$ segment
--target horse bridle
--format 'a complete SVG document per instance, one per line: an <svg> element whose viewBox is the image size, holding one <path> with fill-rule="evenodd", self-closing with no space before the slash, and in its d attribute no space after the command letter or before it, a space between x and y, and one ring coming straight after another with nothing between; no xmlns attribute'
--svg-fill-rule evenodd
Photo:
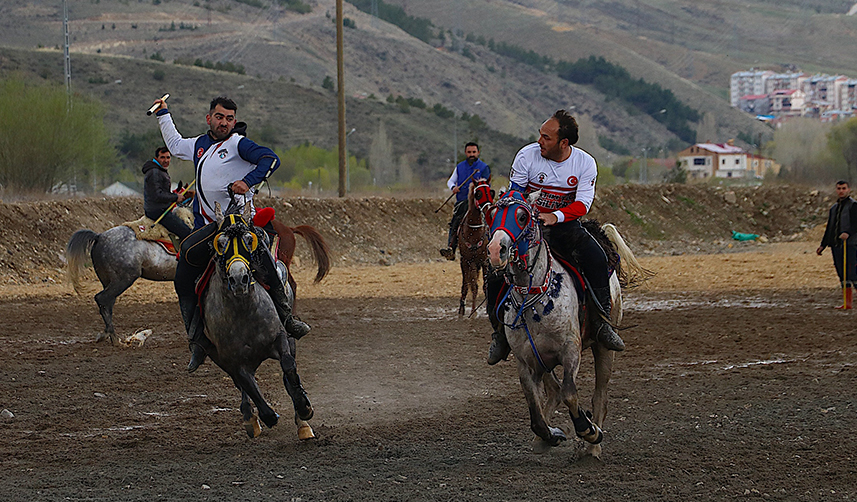
<svg viewBox="0 0 857 502"><path fill-rule="evenodd" d="M244 263L250 271L251 267L250 261L253 253L258 249L259 242L258 237L241 215L237 214L226 214L218 229L218 233L214 236L212 243L215 253L219 258L220 263L225 269L229 269L234 262L239 261Z"/></svg>
<svg viewBox="0 0 857 502"><path fill-rule="evenodd" d="M509 262L526 271L530 278L531 284L533 271L543 247L541 238L535 238L540 234L537 228L538 214L538 209L530 205L520 192L514 191L499 201L489 209L486 218L490 224L489 235L493 235L498 230L505 232L512 240ZM542 286L532 287L514 286L515 289L523 294L542 293L547 290L550 277L551 257L548 253L548 266ZM530 261L529 254L532 248L537 248L535 256ZM507 282L512 283L507 276ZM514 225L509 221L514 220Z"/></svg>

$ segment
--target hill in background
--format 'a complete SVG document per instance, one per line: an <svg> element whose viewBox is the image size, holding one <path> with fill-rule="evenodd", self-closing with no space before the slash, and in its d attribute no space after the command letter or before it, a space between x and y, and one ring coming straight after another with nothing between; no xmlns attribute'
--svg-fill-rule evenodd
<svg viewBox="0 0 857 502"><path fill-rule="evenodd" d="M99 0L70 4L73 89L106 99L115 112L107 119L118 136L134 122L122 117L167 89L176 98L204 102L213 91L226 92L243 102L242 118L251 120L251 131L271 127L284 148L309 141L328 148L335 144L335 111L332 91L321 88L326 77L335 77L335 27L330 16L334 6L333 0L310 1L311 13L299 14L276 1L194 0L147 1ZM614 150L633 152L642 147L665 149L677 139L661 123L622 102L610 99L589 86L577 85L502 56L481 45L458 40L424 42L345 3L345 15L354 27L346 29L346 89L349 96L349 127L358 129L349 139L349 148L365 157L380 134L381 123L392 142L391 158L409 157L418 179L437 179L450 170L455 138L459 149L467 139L479 138L488 161L506 171L513 153L536 133L539 124L558 107L571 108L583 126L580 146L594 154L603 163L610 164L619 156L606 151L601 144L613 145ZM556 40L561 52L537 41L576 33L530 22L545 19L507 1L446 3L439 1L405 5L408 14L431 16L439 35L446 28L449 37L473 30L481 35L520 44L561 60L601 53L614 42L592 38L582 43ZM24 48L58 48L61 44L61 5L11 0L0 6L0 44ZM701 121L701 128L724 140L761 126L717 100L716 106L690 94L680 96L690 105L723 117ZM437 120L428 113L412 109L408 115L385 105L388 96L409 98L478 117L499 134L467 130L451 120ZM185 77L173 60L189 62L197 59L243 66L247 77L211 72L198 78ZM61 60L55 51L32 61L19 53L17 68L62 82ZM106 56L128 56L142 65L134 68ZM667 74L656 82L668 88L681 88ZM467 23L480 18L478 30ZM482 15L479 9L489 8L491 16ZM191 117L191 107L180 116ZM163 80L154 79L159 69ZM112 83L122 79L121 88Z"/></svg>

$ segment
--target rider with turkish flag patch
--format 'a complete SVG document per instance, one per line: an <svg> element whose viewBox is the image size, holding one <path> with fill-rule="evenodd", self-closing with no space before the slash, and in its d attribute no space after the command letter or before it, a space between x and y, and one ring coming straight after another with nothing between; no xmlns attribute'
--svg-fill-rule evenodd
<svg viewBox="0 0 857 502"><path fill-rule="evenodd" d="M600 305L604 318L597 317L593 326L596 340L609 350L624 351L624 343L607 321L611 312L611 298L607 257L602 248L580 223L579 218L587 214L594 198L597 167L594 158L584 151L572 146L579 140L578 125L573 117L565 110L559 110L540 127L538 142L524 147L517 154L510 173L511 189L526 194L542 190L534 205L539 211L538 219L543 226L543 233L553 253L574 264L587 280L594 298ZM503 281L489 279L487 293L489 317L495 330L489 350L488 363L495 364L509 355L510 348L496 314L496 304L505 287Z"/></svg>
<svg viewBox="0 0 857 502"><path fill-rule="evenodd" d="M594 198L597 173L596 163L593 157L581 149L572 147L570 155L564 160L556 161L543 156L543 149L539 143L533 143L522 148L515 157L510 174L511 188L526 193L538 190L542 191L535 204L540 212L555 214L559 223L579 218L587 213Z"/></svg>

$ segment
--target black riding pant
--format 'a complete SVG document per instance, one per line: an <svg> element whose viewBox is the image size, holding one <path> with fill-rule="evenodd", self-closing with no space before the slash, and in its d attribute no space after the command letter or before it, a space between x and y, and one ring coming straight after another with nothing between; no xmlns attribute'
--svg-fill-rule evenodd
<svg viewBox="0 0 857 502"><path fill-rule="evenodd" d="M553 253L569 261L579 269L595 292L603 291L605 287L609 292L609 277L607 256L595 239L581 224L579 220L570 221L543 227L544 234ZM609 294L608 297L608 305L601 305L609 312Z"/></svg>
<svg viewBox="0 0 857 502"><path fill-rule="evenodd" d="M458 229L468 209L468 201L464 200L456 203L451 220L449 224L448 244L450 248L454 250L457 246L458 242Z"/></svg>
<svg viewBox="0 0 857 502"><path fill-rule="evenodd" d="M191 232L191 228L186 225L179 217L175 215L173 211L170 211L163 216L158 223L166 228L170 232L178 236L180 241L185 239ZM144 214L153 221L161 217L162 212L149 211Z"/></svg>
<svg viewBox="0 0 857 502"><path fill-rule="evenodd" d="M195 283L197 279L205 270L214 252L210 243L217 231L217 224L213 222L192 232L182 240L179 260L177 266L174 282L174 288L180 300L191 301L196 305L198 300L195 290Z"/></svg>

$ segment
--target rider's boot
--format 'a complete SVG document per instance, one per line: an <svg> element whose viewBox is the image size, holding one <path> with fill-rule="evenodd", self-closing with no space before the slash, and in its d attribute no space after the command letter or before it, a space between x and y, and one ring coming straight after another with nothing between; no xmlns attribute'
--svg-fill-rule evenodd
<svg viewBox="0 0 857 502"><path fill-rule="evenodd" d="M507 358L511 350L506 337L503 327L496 316L494 305L488 305L488 313L489 319L494 330L492 334L492 341L489 347L489 354L487 360L488 365L493 365Z"/></svg>
<svg viewBox="0 0 857 502"><path fill-rule="evenodd" d="M285 287L276 269L276 266L271 253L268 251L261 255L261 260L262 269L260 272L264 274L264 281L269 287L269 293L277 311L280 320L283 324L285 329L290 336L297 340L309 333L311 327L292 314L292 308L291 301L286 292Z"/></svg>
<svg viewBox="0 0 857 502"><path fill-rule="evenodd" d="M611 311L611 296L609 287L602 288L593 288L593 293L596 299L601 306L604 315L606 319L602 318L597 312L595 316L593 328L595 328L596 336L596 340L609 350L618 351L623 351L626 347L623 341L615 331L609 322Z"/></svg>
<svg viewBox="0 0 857 502"><path fill-rule="evenodd" d="M204 347L206 341L203 324L200 311L197 305L197 299L192 296L179 296L179 304L182 316L187 332L189 347L191 354L191 359L187 367L189 373L196 371L206 358L206 351Z"/></svg>

